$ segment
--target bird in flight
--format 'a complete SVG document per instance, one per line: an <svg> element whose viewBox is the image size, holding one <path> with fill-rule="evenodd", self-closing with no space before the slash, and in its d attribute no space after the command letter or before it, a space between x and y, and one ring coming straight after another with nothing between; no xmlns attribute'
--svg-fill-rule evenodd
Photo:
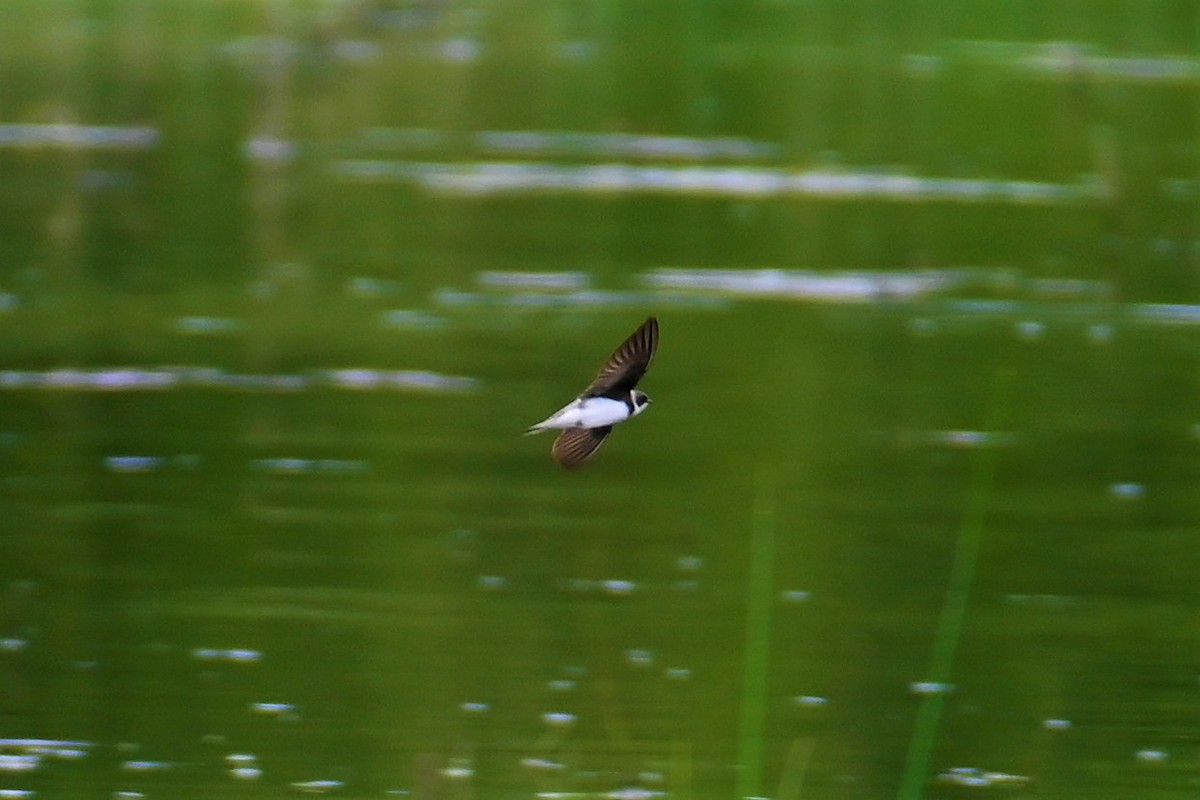
<svg viewBox="0 0 1200 800"><path fill-rule="evenodd" d="M590 385L573 401L543 421L531 426L525 433L529 435L552 429L561 430L551 449L552 457L564 468L577 468L595 454L615 425L642 413L651 402L650 397L635 388L652 362L658 344L659 330L657 319L651 316L613 352Z"/></svg>

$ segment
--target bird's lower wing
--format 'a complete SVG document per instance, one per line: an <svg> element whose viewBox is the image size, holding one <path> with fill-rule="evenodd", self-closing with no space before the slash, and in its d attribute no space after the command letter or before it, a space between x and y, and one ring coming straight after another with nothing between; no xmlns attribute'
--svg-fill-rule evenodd
<svg viewBox="0 0 1200 800"><path fill-rule="evenodd" d="M580 466L596 452L612 430L612 425L593 428L577 428L565 429L556 439L552 447L552 456L562 467L570 469Z"/></svg>

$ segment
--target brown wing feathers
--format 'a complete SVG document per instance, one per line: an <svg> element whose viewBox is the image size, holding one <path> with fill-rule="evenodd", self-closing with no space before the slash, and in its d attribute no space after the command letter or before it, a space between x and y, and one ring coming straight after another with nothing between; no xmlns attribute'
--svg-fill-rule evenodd
<svg viewBox="0 0 1200 800"><path fill-rule="evenodd" d="M612 425L591 429L577 428L565 429L556 439L552 447L552 456L562 467L570 469L579 466L596 452L612 429Z"/></svg>
<svg viewBox="0 0 1200 800"><path fill-rule="evenodd" d="M592 383L587 387L582 396L609 396L618 397L626 394L636 386L652 362L658 343L659 334L658 323L656 317L650 317L617 348L604 365Z"/></svg>

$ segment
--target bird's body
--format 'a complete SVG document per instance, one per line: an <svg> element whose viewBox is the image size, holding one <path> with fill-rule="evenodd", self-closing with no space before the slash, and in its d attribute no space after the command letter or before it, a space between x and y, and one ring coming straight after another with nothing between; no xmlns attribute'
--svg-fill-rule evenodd
<svg viewBox="0 0 1200 800"><path fill-rule="evenodd" d="M646 403L639 406L633 402L618 400L606 397L579 397L545 420L530 427L526 435L536 433L549 429L597 428L622 422L645 409Z"/></svg>
<svg viewBox="0 0 1200 800"><path fill-rule="evenodd" d="M553 429L561 430L552 447L552 455L561 466L568 468L579 466L596 452L614 426L643 412L651 402L648 396L635 388L652 361L658 343L658 322L651 316L612 354L595 379L577 398L546 419L532 426L526 431L527 435Z"/></svg>

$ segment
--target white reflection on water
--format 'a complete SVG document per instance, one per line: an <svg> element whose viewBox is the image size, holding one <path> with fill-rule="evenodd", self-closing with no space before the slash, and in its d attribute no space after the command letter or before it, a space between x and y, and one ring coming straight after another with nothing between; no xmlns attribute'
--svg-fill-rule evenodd
<svg viewBox="0 0 1200 800"><path fill-rule="evenodd" d="M84 758L89 754L93 746L92 742L33 738L0 738L0 775L30 775L42 771L50 761L72 761ZM0 797L35 797L34 791L14 788L0 789Z"/></svg>
<svg viewBox="0 0 1200 800"><path fill-rule="evenodd" d="M1041 338L1047 328L1044 323L1034 320L1022 320L1015 325L1015 332L1018 338L1027 341L1033 341Z"/></svg>
<svg viewBox="0 0 1200 800"><path fill-rule="evenodd" d="M442 41L437 48L438 54L447 61L457 63L468 63L474 61L479 57L483 50L482 44L477 40L465 37L454 37Z"/></svg>
<svg viewBox="0 0 1200 800"><path fill-rule="evenodd" d="M1097 323L1087 327L1086 333L1087 339L1092 343L1098 345L1107 344L1112 341L1114 329L1112 325L1101 323Z"/></svg>
<svg viewBox="0 0 1200 800"><path fill-rule="evenodd" d="M448 375L426 370L383 370L360 368L317 370L307 373L231 373L215 367L197 366L151 368L109 368L0 371L0 390L40 390L119 392L178 390L196 387L268 392L295 392L321 388L359 391L376 390L415 391L438 393L457 393L474 391L478 382L472 377Z"/></svg>
<svg viewBox="0 0 1200 800"><path fill-rule="evenodd" d="M484 271L477 275L477 282L486 288L553 290L579 290L590 288L592 278L588 273L579 271L555 272L491 271Z"/></svg>
<svg viewBox="0 0 1200 800"><path fill-rule="evenodd" d="M638 585L635 581L623 579L605 579L597 580L582 578L564 578L557 582L560 587L569 592L581 594L598 594L613 597L627 597L633 595L638 589Z"/></svg>
<svg viewBox="0 0 1200 800"><path fill-rule="evenodd" d="M248 753L230 753L224 759L229 776L237 780L248 781L258 780L262 775L262 770L255 755Z"/></svg>
<svg viewBox="0 0 1200 800"><path fill-rule="evenodd" d="M169 770L176 766L170 762L149 760L126 760L121 765L121 769L130 772L159 772Z"/></svg>
<svg viewBox="0 0 1200 800"><path fill-rule="evenodd" d="M1013 70L1047 78L1073 81L1089 77L1096 80L1138 83L1187 83L1200 79L1200 61L1194 58L1174 55L1122 53L1118 55L1107 55L1094 43L1083 41L1020 41L979 39L975 40L948 40L949 57L927 55L920 58L935 60L939 66L944 59L980 67ZM940 73L940 69L928 75L935 78Z"/></svg>
<svg viewBox="0 0 1200 800"><path fill-rule="evenodd" d="M232 649L196 648L191 652L194 659L206 661L222 661L230 663L258 663L262 658L262 653L258 650L237 648Z"/></svg>
<svg viewBox="0 0 1200 800"><path fill-rule="evenodd" d="M979 449L995 447L1005 447L1013 445L1017 438L1015 433L1006 431L956 430L902 430L895 433L895 438L898 443L905 446L923 446L944 447L952 449Z"/></svg>
<svg viewBox="0 0 1200 800"><path fill-rule="evenodd" d="M864 199L914 202L1005 203L1027 205L1072 205L1102 201L1111 194L1104 182L1087 178L1071 184L1032 181L947 177L933 178L899 171L828 169L797 170L781 167L710 165L647 165L628 163L566 165L553 162L455 162L366 159L342 159L331 162L330 170L334 176L348 181L411 183L435 194L455 196L484 196L540 193L626 195L634 194L701 195L716 197L808 197L834 199Z"/></svg>
<svg viewBox="0 0 1200 800"><path fill-rule="evenodd" d="M476 578L476 586L481 589L489 591L498 591L507 587L508 581L505 577L494 575L481 575Z"/></svg>
<svg viewBox="0 0 1200 800"><path fill-rule="evenodd" d="M251 712L259 715L271 717L286 721L296 721L301 718L295 705L290 703L276 702L252 702L249 707Z"/></svg>
<svg viewBox="0 0 1200 800"><path fill-rule="evenodd" d="M323 794L333 792L344 788L344 782L339 780L320 779L300 782L292 782L290 785L299 792L307 794Z"/></svg>
<svg viewBox="0 0 1200 800"><path fill-rule="evenodd" d="M541 718L543 723L550 727L559 728L571 727L576 721L576 715L566 712L545 712Z"/></svg>
<svg viewBox="0 0 1200 800"><path fill-rule="evenodd" d="M642 281L653 288L713 291L748 297L790 297L814 300L844 301L911 298L930 295L959 287L978 279L974 272L961 270L926 270L910 272L889 272L764 269L740 269L736 270L664 268L651 271L642 276Z"/></svg>
<svg viewBox="0 0 1200 800"><path fill-rule="evenodd" d="M909 689L911 693L921 695L943 694L953 692L956 687L952 684L939 682L925 681L917 681L909 684Z"/></svg>
<svg viewBox="0 0 1200 800"><path fill-rule="evenodd" d="M651 666L655 663L655 658L653 652L647 649L634 648L626 651L625 656L627 663L634 667L644 668Z"/></svg>
<svg viewBox="0 0 1200 800"><path fill-rule="evenodd" d="M660 308L726 308L730 302L725 298L692 293L661 291L650 292L584 289L573 291L542 291L524 290L508 293L477 292L442 288L433 293L433 303L450 308L469 308L479 306L502 308L535 309L563 309L618 307L643 307L651 305Z"/></svg>
<svg viewBox="0 0 1200 800"><path fill-rule="evenodd" d="M1140 499L1145 495L1146 488L1143 484L1136 482L1120 482L1110 485L1109 490L1109 494L1115 499L1125 501L1131 501Z"/></svg>
<svg viewBox="0 0 1200 800"><path fill-rule="evenodd" d="M248 781L252 781L260 779L262 775L262 769L257 766L240 766L238 767L233 767L229 769L229 776L237 780Z"/></svg>
<svg viewBox="0 0 1200 800"><path fill-rule="evenodd" d="M611 800L652 800L668 796L666 792L655 790L651 790L640 787L625 787L594 796ZM540 798L545 795L539 795Z"/></svg>
<svg viewBox="0 0 1200 800"><path fill-rule="evenodd" d="M380 322L381 327L392 329L415 330L431 330L445 327L446 323L442 317L422 311L410 309L394 309L381 313Z"/></svg>
<svg viewBox="0 0 1200 800"><path fill-rule="evenodd" d="M1028 776L992 771L988 771L971 767L954 767L941 772L936 779L938 783L977 788L1001 785L1014 786L1022 786L1031 780Z"/></svg>
<svg viewBox="0 0 1200 800"><path fill-rule="evenodd" d="M158 128L146 126L114 126L61 123L39 124L20 123L16 124L0 124L0 148L39 146L55 147L72 150L115 150L122 151L151 149L157 145L161 137Z"/></svg>
<svg viewBox="0 0 1200 800"><path fill-rule="evenodd" d="M105 468L112 472L123 473L141 473L153 471L167 463L167 458L154 456L119 455L119 456L106 456L103 461Z"/></svg>
<svg viewBox="0 0 1200 800"><path fill-rule="evenodd" d="M360 459L316 459L296 457L255 458L249 462L251 467L264 472L280 475L315 474L331 475L342 474L358 474L370 470L370 463Z"/></svg>
<svg viewBox="0 0 1200 800"><path fill-rule="evenodd" d="M0 754L0 772L8 772L12 773L27 772L37 769L41 762L40 756L36 754L27 753L25 754Z"/></svg>
<svg viewBox="0 0 1200 800"><path fill-rule="evenodd" d="M57 760L73 760L85 757L93 746L92 742L73 740L63 740L32 738L5 738L0 740L0 751L15 751L19 754L30 754Z"/></svg>
<svg viewBox="0 0 1200 800"><path fill-rule="evenodd" d="M234 333L243 330L245 324L239 319L230 317L212 316L188 315L179 317L175 321L174 327L177 333L192 335L221 334Z"/></svg>
<svg viewBox="0 0 1200 800"><path fill-rule="evenodd" d="M542 157L659 159L677 162L686 161L759 159L778 158L783 148L773 143L740 137L697 137L611 132L536 130L486 130L465 134L465 143L479 153L510 156L524 155ZM363 129L360 145L366 149L392 151L436 151L458 146L463 134L425 128L399 128L375 126Z"/></svg>
<svg viewBox="0 0 1200 800"><path fill-rule="evenodd" d="M243 151L249 160L274 164L286 163L290 161L296 156L297 150L295 143L289 140L268 136L258 136L246 140L243 144Z"/></svg>

